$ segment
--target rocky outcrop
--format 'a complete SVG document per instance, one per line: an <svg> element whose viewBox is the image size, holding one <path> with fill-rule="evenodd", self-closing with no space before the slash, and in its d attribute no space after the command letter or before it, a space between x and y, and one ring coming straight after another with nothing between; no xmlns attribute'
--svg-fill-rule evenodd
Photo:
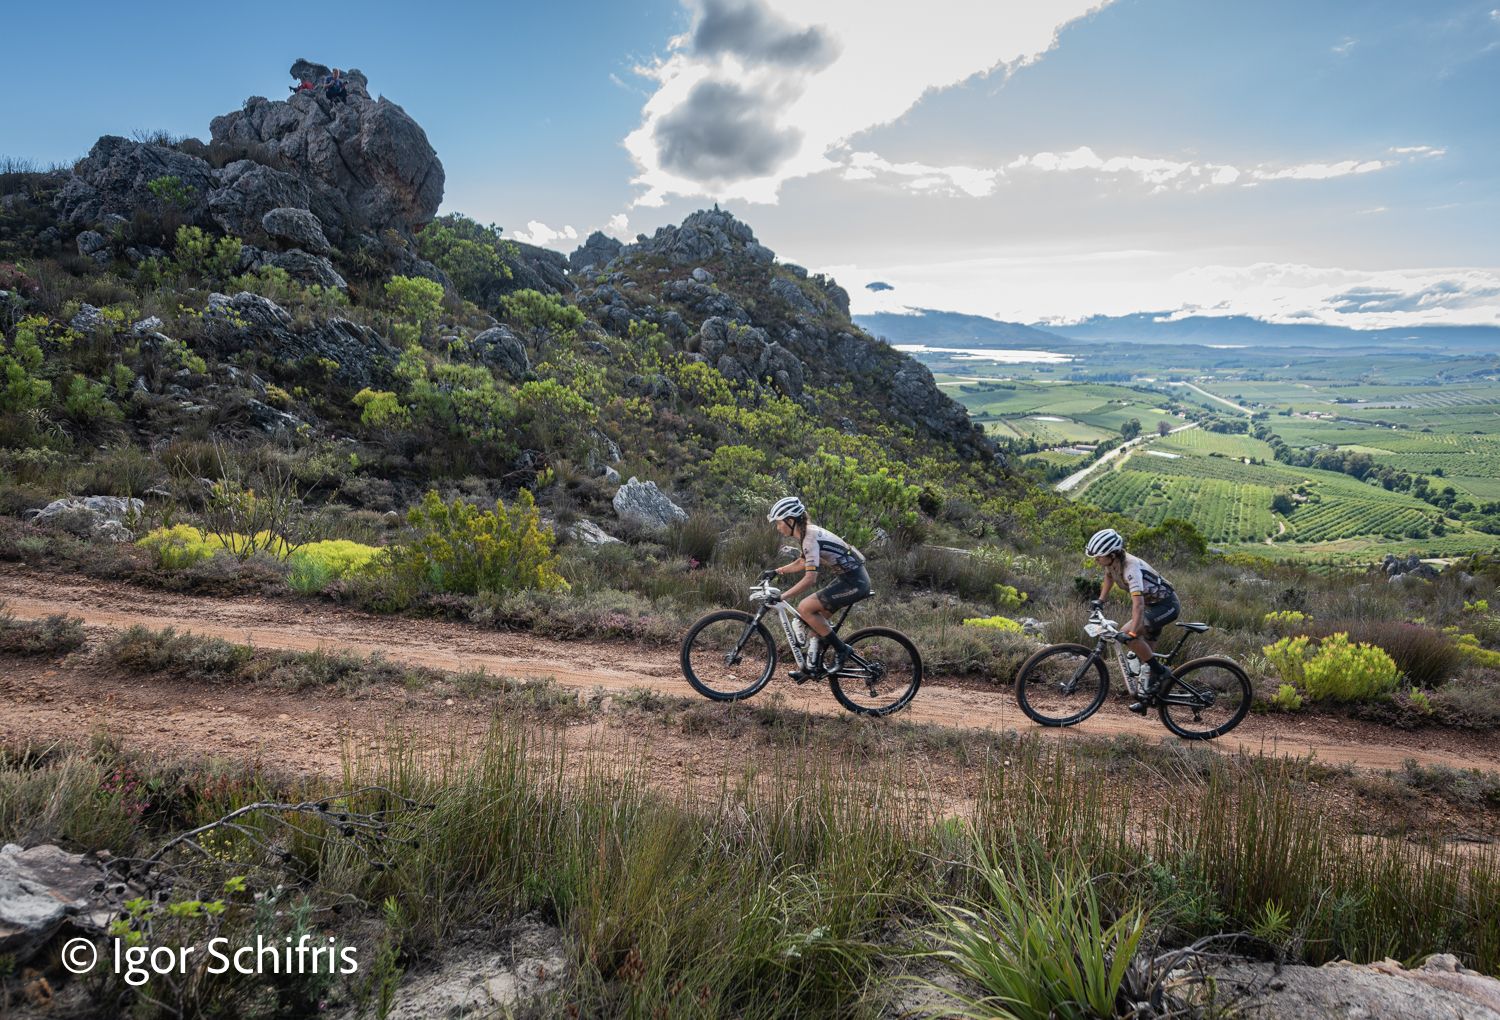
<svg viewBox="0 0 1500 1020"><path fill-rule="evenodd" d="M265 222L274 210L306 212L316 217L317 233L302 219L291 242L316 255L328 254L331 241L340 242L392 230L406 239L434 216L443 196L444 170L420 126L397 105L384 98L370 99L362 73L349 71L347 102L334 103L321 93L297 94L284 101L252 97L241 110L213 119L208 153L229 161L219 170L204 159L175 148L112 136L101 137L61 189L55 201L64 221L76 229L95 228L111 214L129 219L140 211L159 214L171 206L184 221L249 238L262 230L274 237L288 236ZM170 192L153 193L152 182L176 178ZM102 250L89 238L90 254ZM289 223L283 211L273 222Z"/></svg>
<svg viewBox="0 0 1500 1020"><path fill-rule="evenodd" d="M615 494L612 503L617 516L621 521L649 532L660 533L688 519L688 514L658 489L654 481L641 482L633 475Z"/></svg>
<svg viewBox="0 0 1500 1020"><path fill-rule="evenodd" d="M618 255L624 246L621 242L599 231L595 231L586 238L583 244L568 257L569 269L575 273L584 273L590 271L600 271L606 269L611 261Z"/></svg>
<svg viewBox="0 0 1500 1020"><path fill-rule="evenodd" d="M325 359L334 363L333 378L348 386L363 388L387 378L397 355L373 330L339 317L313 323L304 329L294 329L292 316L269 299L245 291L234 295L210 294L205 314L213 326L199 342L222 357L250 349L274 351L279 361L290 364L305 359Z"/></svg>
<svg viewBox="0 0 1500 1020"><path fill-rule="evenodd" d="M298 249L293 249L274 256L269 260L270 264L285 271L294 278L303 282L341 290L347 289L347 283L326 257L313 255Z"/></svg>
<svg viewBox="0 0 1500 1020"><path fill-rule="evenodd" d="M698 353L730 381L751 382L769 381L781 392L792 397L801 396L804 384L804 369L800 360L789 351L770 339L764 329L735 325L717 316L704 321L697 337L688 346L689 351Z"/></svg>
<svg viewBox="0 0 1500 1020"><path fill-rule="evenodd" d="M506 257L505 261L513 276L506 289L507 293L522 289L530 289L552 294L570 293L576 289L567 276L569 266L568 259L558 252L525 243L515 243L519 257Z"/></svg>
<svg viewBox="0 0 1500 1020"><path fill-rule="evenodd" d="M65 222L75 228L95 227L111 214L129 218L138 210L160 210L165 201L150 189L151 182L170 177L176 178L180 186L178 194L183 214L190 220L202 220L210 193L218 186L215 170L204 160L161 145L137 142L119 136L104 136L97 141L88 155L75 166L73 174L57 194L57 206Z"/></svg>
<svg viewBox="0 0 1500 1020"><path fill-rule="evenodd" d="M1430 564L1424 563L1418 555L1414 553L1402 558L1388 552L1382 563L1382 570L1391 582L1401 579L1408 581L1417 579L1424 580L1435 580L1439 575L1439 570Z"/></svg>
<svg viewBox="0 0 1500 1020"><path fill-rule="evenodd" d="M214 119L210 125L212 144L227 151L242 151L258 163L275 165L305 183L313 194L310 207L327 231L338 237L390 228L408 235L433 219L443 195L444 170L421 127L401 107L384 98L370 99L365 78L357 69L346 72L347 102L333 103L320 93L299 93L284 101L253 97L240 110ZM300 60L292 69L306 73L319 67ZM296 202L277 205L297 207Z"/></svg>

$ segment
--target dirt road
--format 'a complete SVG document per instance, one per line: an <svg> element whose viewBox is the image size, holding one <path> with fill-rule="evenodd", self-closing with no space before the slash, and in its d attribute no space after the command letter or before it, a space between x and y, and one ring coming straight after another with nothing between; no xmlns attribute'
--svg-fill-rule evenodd
<svg viewBox="0 0 1500 1020"><path fill-rule="evenodd" d="M311 600L188 596L113 582L11 569L0 575L0 601L19 619L66 613L99 628L166 627L269 649L342 651L446 671L483 670L501 677L550 677L567 687L618 693L639 687L673 695L691 695L672 649L646 647L628 642L556 641L451 622L375 616ZM130 718L143 742L160 740L210 753L266 753L303 758L318 747L312 758L337 756L337 733L396 722L422 700L408 691L383 691L347 698L322 693L284 694L274 698L221 686L208 690L175 683L98 674L87 683L49 687L44 670L29 668L0 679L0 736L46 738L84 735L100 723ZM1476 735L1436 730L1407 733L1372 724L1312 716L1251 715L1236 732L1211 744L1217 751L1313 756L1320 761L1377 769L1396 768L1406 759L1465 768L1500 769L1500 743ZM1154 741L1168 736L1159 721L1126 713L1123 694L1080 728L1044 731L1025 720L1006 686L989 687L932 676L901 719L963 729L1036 730L1057 741L1129 733ZM828 691L772 681L789 706L815 713L841 713ZM467 706L464 726L482 726L474 706Z"/></svg>

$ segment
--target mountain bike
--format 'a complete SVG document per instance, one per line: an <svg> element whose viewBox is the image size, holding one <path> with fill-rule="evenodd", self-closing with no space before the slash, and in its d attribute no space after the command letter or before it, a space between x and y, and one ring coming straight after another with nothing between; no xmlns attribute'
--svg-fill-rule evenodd
<svg viewBox="0 0 1500 1020"><path fill-rule="evenodd" d="M1157 690L1144 687L1149 670L1132 655L1128 661L1122 644L1127 640L1114 621L1106 619L1098 607L1090 615L1084 633L1097 639L1094 647L1068 643L1052 645L1039 650L1020 667L1015 682L1017 701L1027 716L1043 726L1072 726L1087 719L1100 709L1110 689L1106 647L1115 642L1115 656L1128 691L1146 711L1155 706L1163 724L1175 734L1186 739L1211 739L1229 732L1243 720L1251 705L1253 695L1249 677L1237 663L1225 657L1204 657L1185 662ZM1176 623L1185 632L1169 653L1156 652L1155 659L1170 668L1191 635L1211 629L1204 623Z"/></svg>
<svg viewBox="0 0 1500 1020"><path fill-rule="evenodd" d="M884 716L905 708L919 689L922 677L921 656L912 641L899 631L884 627L862 628L844 639L850 650L845 663L835 671L824 668L836 659L831 647L821 647L814 662L807 653L812 635L794 609L780 598L780 591L770 583L775 573L769 570L749 592L750 602L759 604L755 611L724 610L708 614L693 624L682 642L680 661L686 679L701 695L716 701L742 701L761 691L774 675L778 660L778 647L764 621L773 610L798 668L794 676L798 683L826 680L835 698L847 710L861 715ZM854 604L845 607L830 627L838 634Z"/></svg>

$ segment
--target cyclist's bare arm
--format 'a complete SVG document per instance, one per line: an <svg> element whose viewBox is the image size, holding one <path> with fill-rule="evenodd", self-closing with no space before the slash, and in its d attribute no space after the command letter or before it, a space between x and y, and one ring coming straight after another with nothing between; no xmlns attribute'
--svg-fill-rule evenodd
<svg viewBox="0 0 1500 1020"><path fill-rule="evenodd" d="M1099 601L1102 602L1106 599L1108 594L1114 586L1112 578L1110 574L1106 573L1103 580L1099 596Z"/></svg>

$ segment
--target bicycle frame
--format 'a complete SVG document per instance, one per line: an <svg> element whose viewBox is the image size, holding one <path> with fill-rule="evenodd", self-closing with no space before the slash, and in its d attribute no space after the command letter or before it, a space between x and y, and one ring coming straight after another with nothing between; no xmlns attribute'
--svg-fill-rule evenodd
<svg viewBox="0 0 1500 1020"><path fill-rule="evenodd" d="M798 641L793 620L800 620L800 615L784 599L775 603L775 609L784 635L799 669L807 669L806 640ZM731 654L737 655L755 628L772 608L767 602L775 590L769 581L763 581L750 590L750 601L760 603L751 623ZM830 621L831 632L838 633L852 608L853 604L845 607L835 620ZM813 634L808 627L808 635Z"/></svg>
<svg viewBox="0 0 1500 1020"><path fill-rule="evenodd" d="M1125 658L1125 646L1116 639L1119 629L1116 622L1105 618L1100 610L1095 610L1090 616L1084 632L1097 639L1093 654L1081 667L1071 682L1074 686L1080 681L1085 672L1097 660L1106 658L1105 647L1113 643L1115 657L1127 689L1131 695L1139 697L1141 693L1140 676L1131 674ZM1178 641L1169 652L1154 651L1153 659L1170 667L1194 632L1184 629ZM1145 670L1147 665L1142 661L1141 668Z"/></svg>

